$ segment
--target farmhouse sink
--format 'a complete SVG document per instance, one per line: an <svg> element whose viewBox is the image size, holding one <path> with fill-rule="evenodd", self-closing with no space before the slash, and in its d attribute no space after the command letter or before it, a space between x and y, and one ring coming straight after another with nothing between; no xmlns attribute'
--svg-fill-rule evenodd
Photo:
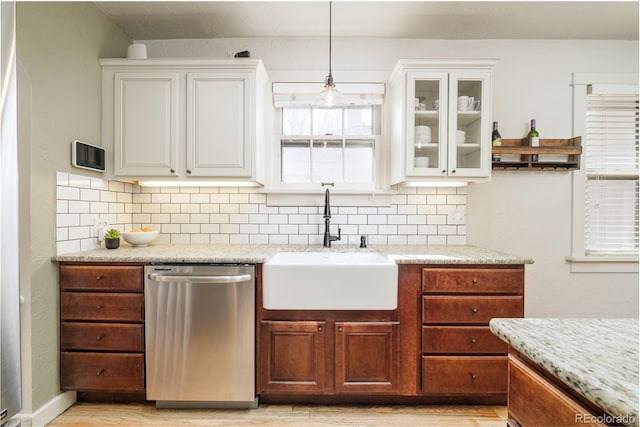
<svg viewBox="0 0 640 427"><path fill-rule="evenodd" d="M283 252L275 255L263 265L263 305L265 309L306 310L392 310L397 308L398 269L396 264L385 256L371 252Z"/></svg>

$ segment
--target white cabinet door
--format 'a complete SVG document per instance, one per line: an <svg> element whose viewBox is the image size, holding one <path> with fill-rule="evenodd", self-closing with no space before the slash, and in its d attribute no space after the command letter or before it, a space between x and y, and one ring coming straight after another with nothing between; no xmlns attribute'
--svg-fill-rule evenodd
<svg viewBox="0 0 640 427"><path fill-rule="evenodd" d="M405 173L407 177L434 177L447 175L448 137L447 115L448 107L448 72L410 71L407 75L406 115L407 119Z"/></svg>
<svg viewBox="0 0 640 427"><path fill-rule="evenodd" d="M172 72L155 72L114 73L114 176L173 176L177 175L178 111L178 73Z"/></svg>
<svg viewBox="0 0 640 427"><path fill-rule="evenodd" d="M490 136L491 132L489 117L490 107L490 73L482 71L459 71L449 73L449 142L448 175L458 177L484 177L489 176L491 164Z"/></svg>
<svg viewBox="0 0 640 427"><path fill-rule="evenodd" d="M252 73L240 71L221 71L202 73L187 73L187 143L186 147L187 155L186 172L188 176L251 177L252 173L251 161L253 110L251 106L255 101L251 97L253 81Z"/></svg>

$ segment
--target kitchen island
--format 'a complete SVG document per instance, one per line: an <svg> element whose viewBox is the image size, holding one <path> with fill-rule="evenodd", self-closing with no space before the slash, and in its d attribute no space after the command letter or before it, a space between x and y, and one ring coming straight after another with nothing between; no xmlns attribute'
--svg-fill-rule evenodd
<svg viewBox="0 0 640 427"><path fill-rule="evenodd" d="M573 422L577 425L625 425L638 426L638 404L639 400L638 377L638 319L494 319L490 321L490 330L509 345L510 369L509 414L511 425L530 425L528 421L534 410L519 406L521 389L516 384L520 370L530 368L536 378L539 373L543 381L548 380L551 387L558 386L556 392L561 392L590 408L595 416L591 417L584 413L576 413ZM535 401L525 404L529 408L535 408ZM537 403L544 400L536 396ZM545 410L550 413L548 403Z"/></svg>

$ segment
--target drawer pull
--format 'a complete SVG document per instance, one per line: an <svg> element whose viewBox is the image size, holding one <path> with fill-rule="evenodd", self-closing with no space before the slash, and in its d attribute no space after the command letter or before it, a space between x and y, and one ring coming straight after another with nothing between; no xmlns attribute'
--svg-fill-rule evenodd
<svg viewBox="0 0 640 427"><path fill-rule="evenodd" d="M105 277L103 276L98 276L97 275L96 280L101 280Z"/></svg>
<svg viewBox="0 0 640 427"><path fill-rule="evenodd" d="M96 310L100 310L105 306L101 305L97 305L96 308Z"/></svg>
<svg viewBox="0 0 640 427"><path fill-rule="evenodd" d="M338 330L338 332L343 332L343 328L341 327L339 327Z"/></svg>
<svg viewBox="0 0 640 427"><path fill-rule="evenodd" d="M101 341L104 337L104 335L100 335L96 337L97 342L98 341Z"/></svg>
<svg viewBox="0 0 640 427"><path fill-rule="evenodd" d="M471 312L474 314L478 313L478 309L477 308L473 308L472 307Z"/></svg>
<svg viewBox="0 0 640 427"><path fill-rule="evenodd" d="M472 284L474 284L474 285L478 283L478 280L474 278L473 280L472 278Z"/></svg>
<svg viewBox="0 0 640 427"><path fill-rule="evenodd" d="M105 371L104 367L103 369L98 369L100 370L96 371L96 376L102 376Z"/></svg>
<svg viewBox="0 0 640 427"><path fill-rule="evenodd" d="M321 332L322 332L323 328L322 326L318 326L318 331Z"/></svg>
<svg viewBox="0 0 640 427"><path fill-rule="evenodd" d="M477 340L475 338L471 338L470 341L471 344L476 344Z"/></svg>
<svg viewBox="0 0 640 427"><path fill-rule="evenodd" d="M472 380L475 380L477 378L475 374L472 372L468 373L470 374Z"/></svg>

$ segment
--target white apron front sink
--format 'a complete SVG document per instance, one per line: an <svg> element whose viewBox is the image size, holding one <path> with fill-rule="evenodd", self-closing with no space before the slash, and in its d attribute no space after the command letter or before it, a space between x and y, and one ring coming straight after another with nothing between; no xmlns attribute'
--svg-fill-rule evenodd
<svg viewBox="0 0 640 427"><path fill-rule="evenodd" d="M294 310L393 310L397 308L398 270L397 264L380 254L369 252L281 252L269 259L263 266L263 305L265 309Z"/></svg>

